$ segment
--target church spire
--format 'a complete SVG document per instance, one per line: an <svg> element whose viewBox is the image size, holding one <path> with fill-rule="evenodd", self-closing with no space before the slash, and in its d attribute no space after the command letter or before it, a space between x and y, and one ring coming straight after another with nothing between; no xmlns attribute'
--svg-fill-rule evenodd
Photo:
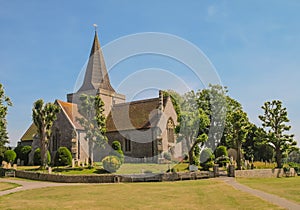
<svg viewBox="0 0 300 210"><path fill-rule="evenodd" d="M115 91L111 85L105 63L103 55L98 38L97 30L96 29L96 25L94 25L95 27L95 33L93 43L90 54L88 64L86 70L84 79L83 84L79 90L79 91L96 90L103 89L115 92Z"/></svg>

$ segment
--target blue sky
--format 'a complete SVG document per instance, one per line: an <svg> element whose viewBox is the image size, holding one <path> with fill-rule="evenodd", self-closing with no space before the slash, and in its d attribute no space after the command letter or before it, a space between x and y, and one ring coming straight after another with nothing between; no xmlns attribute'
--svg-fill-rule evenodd
<svg viewBox="0 0 300 210"><path fill-rule="evenodd" d="M33 102L40 98L48 102L57 99L66 100L66 94L72 92L79 73L88 58L94 32L92 24L97 22L101 45L104 45L120 37L131 34L143 32L159 32L173 34L189 41L201 49L214 65L224 85L228 86L230 96L241 102L251 121L260 125L257 115L262 114L261 107L266 100L281 99L288 110L291 121L292 131L300 143L300 112L299 108L300 98L299 94L300 66L300 12L300 2L296 0L278 1L274 0L256 1L192 1L160 0L145 1L137 0L85 1L32 1L0 0L0 82L4 84L8 96L12 99L14 106L9 110L8 121L8 126L11 143L14 146L31 122L31 111ZM166 65L161 58L150 56L138 61L128 61L119 65L112 71L111 82L115 87L130 71ZM180 64L169 62L174 71L186 68ZM188 74L180 73L180 77L187 81L191 79Z"/></svg>

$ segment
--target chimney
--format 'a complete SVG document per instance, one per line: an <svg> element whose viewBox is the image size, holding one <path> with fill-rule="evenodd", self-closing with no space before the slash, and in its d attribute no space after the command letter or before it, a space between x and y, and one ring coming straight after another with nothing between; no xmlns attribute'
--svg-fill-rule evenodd
<svg viewBox="0 0 300 210"><path fill-rule="evenodd" d="M163 91L161 90L159 90L159 105L158 109L161 111L163 111Z"/></svg>

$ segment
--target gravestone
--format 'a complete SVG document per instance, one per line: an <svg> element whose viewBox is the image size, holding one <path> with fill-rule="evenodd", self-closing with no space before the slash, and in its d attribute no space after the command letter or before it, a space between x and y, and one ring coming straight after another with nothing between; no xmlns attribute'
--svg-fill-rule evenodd
<svg viewBox="0 0 300 210"><path fill-rule="evenodd" d="M21 161L19 157L17 160L17 165L20 165L21 163Z"/></svg>
<svg viewBox="0 0 300 210"><path fill-rule="evenodd" d="M52 172L52 168L50 167L48 167L48 173L51 174Z"/></svg>
<svg viewBox="0 0 300 210"><path fill-rule="evenodd" d="M13 169L17 170L17 164L13 164Z"/></svg>
<svg viewBox="0 0 300 210"><path fill-rule="evenodd" d="M75 166L75 159L72 159L72 168L76 167Z"/></svg>

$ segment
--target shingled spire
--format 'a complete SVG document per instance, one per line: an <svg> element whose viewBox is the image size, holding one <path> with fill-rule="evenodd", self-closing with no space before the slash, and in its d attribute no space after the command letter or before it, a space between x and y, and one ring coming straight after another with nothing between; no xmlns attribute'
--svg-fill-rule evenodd
<svg viewBox="0 0 300 210"><path fill-rule="evenodd" d="M115 92L115 91L111 85L105 63L103 55L98 38L97 32L95 29L95 34L92 48L91 50L89 59L84 78L83 84L79 90L78 91L96 90L101 89L109 90L110 91Z"/></svg>

